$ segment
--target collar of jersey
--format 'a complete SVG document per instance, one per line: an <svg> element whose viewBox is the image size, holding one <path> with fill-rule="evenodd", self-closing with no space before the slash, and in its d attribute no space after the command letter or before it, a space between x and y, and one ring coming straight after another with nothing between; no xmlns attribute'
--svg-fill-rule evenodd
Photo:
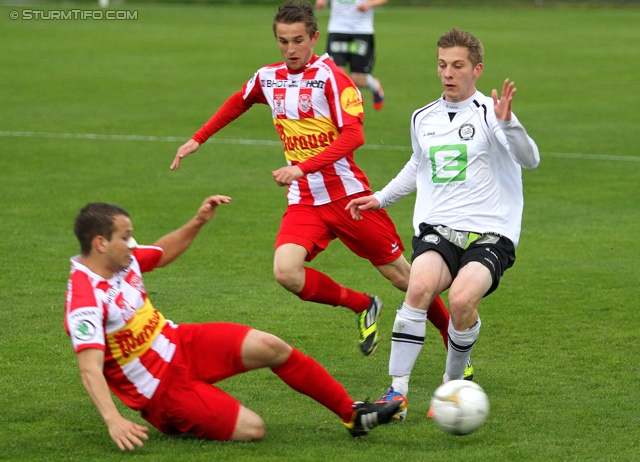
<svg viewBox="0 0 640 462"><path fill-rule="evenodd" d="M447 112L459 112L469 107L473 100L477 99L478 93L477 89L476 92L468 99L461 102L452 103L444 100L444 92L440 99L440 107Z"/></svg>

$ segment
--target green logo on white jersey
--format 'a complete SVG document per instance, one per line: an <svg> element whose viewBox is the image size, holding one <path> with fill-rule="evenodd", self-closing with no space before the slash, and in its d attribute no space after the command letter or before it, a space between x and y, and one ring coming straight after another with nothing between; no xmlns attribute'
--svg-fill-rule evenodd
<svg viewBox="0 0 640 462"><path fill-rule="evenodd" d="M432 181L437 184L466 181L466 172L468 161L467 144L455 144L457 145L431 146L429 152L429 156L432 168Z"/></svg>

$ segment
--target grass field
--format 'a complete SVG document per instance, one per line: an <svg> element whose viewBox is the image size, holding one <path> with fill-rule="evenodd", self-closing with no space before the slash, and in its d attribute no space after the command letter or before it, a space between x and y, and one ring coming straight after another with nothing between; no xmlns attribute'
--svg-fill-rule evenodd
<svg viewBox="0 0 640 462"><path fill-rule="evenodd" d="M492 407L488 422L467 438L445 435L426 417L430 396L440 381L446 356L439 336L432 327L412 377L408 421L379 428L363 440L352 440L332 413L286 387L270 371L257 371L220 384L265 418L267 438L250 444L207 442L188 437L167 437L152 428L147 445L133 453L120 454L81 384L70 342L63 329L63 302L70 257L78 252L71 225L78 209L91 200L118 203L132 214L138 242L149 243L189 220L206 194L219 193L234 197L179 261L146 277L146 284L155 306L174 322L235 321L273 332L319 360L357 398L376 398L388 387L387 365L394 308L403 297L373 269L336 242L312 264L344 284L381 296L387 305L381 322L384 339L377 355L365 359L358 353L354 317L346 310L301 302L276 284L271 273L273 241L285 203L285 192L274 184L269 173L285 162L266 107L256 107L221 132L174 172L168 169L176 150L260 66L280 59L270 31L273 7L130 5L138 20L10 20L11 6L0 6L0 324L0 460L167 460L417 461L634 460L640 456L640 365L638 308L640 199L640 155L637 150L640 60L640 8L410 8L384 7L376 17L378 52L376 74L383 81L388 100L383 112L373 112L366 94L366 144L356 156L376 190L385 185L409 157L409 118L413 110L437 98L441 90L435 71L435 40L452 25L473 31L486 46L485 71L477 86L487 94L509 76L518 87L514 110L540 148L542 161L538 170L524 172L525 210L517 262L481 308L483 329L473 354L477 380L487 391ZM408 198L389 209L406 244L410 244L413 200ZM125 416L143 423L140 417L120 405ZM321 31L325 32L328 14L320 12Z"/></svg>

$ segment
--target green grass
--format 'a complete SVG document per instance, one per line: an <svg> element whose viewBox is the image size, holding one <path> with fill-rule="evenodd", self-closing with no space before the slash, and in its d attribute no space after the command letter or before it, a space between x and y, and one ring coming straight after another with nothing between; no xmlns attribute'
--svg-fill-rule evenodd
<svg viewBox="0 0 640 462"><path fill-rule="evenodd" d="M636 8L382 8L376 17L378 57L375 73L383 82L388 101L383 112L372 112L367 94L366 145L356 156L376 190L385 185L409 157L409 118L413 110L437 98L441 90L435 71L435 40L451 26L470 29L486 46L485 70L477 86L487 94L509 76L519 87L513 109L541 148L542 162L537 170L524 172L525 210L517 262L481 308L483 330L474 352L477 380L487 391L492 407L488 422L477 432L461 439L444 434L426 416L430 395L441 379L445 355L439 335L431 328L412 377L409 421L377 430L363 440L352 440L332 413L284 386L270 371L256 371L220 384L266 420L266 440L248 444L208 442L188 437L167 437L151 429L149 443L134 452L121 455L81 385L69 339L63 330L63 304L69 257L78 252L71 226L76 213L87 201L115 202L132 212L138 242L152 242L190 218L206 195L219 192L233 197L185 255L170 267L150 273L145 281L155 306L174 322L235 321L273 332L319 360L357 398L377 398L388 385L387 367L393 312L402 295L338 242L312 264L344 284L382 296L387 308L381 322L385 339L377 355L364 359L358 353L354 319L346 310L301 302L276 284L271 274L273 241L285 204L284 191L273 183L269 172L285 162L265 107L256 107L218 135L174 173L168 169L177 148L260 66L280 59L270 31L273 7L136 5L137 21L11 21L11 6L0 6L0 273L0 460L31 460L381 460L633 460L639 452L640 403L637 305L640 157L636 149L639 94L634 88L640 71L640 10ZM406 244L410 245L413 200L408 198L389 209ZM142 422L136 413L119 406L127 417ZM156 139L121 139L121 135L152 136ZM320 12L321 31L325 32L328 14ZM262 140L265 144L238 144L233 140ZM316 52L325 51L323 36Z"/></svg>

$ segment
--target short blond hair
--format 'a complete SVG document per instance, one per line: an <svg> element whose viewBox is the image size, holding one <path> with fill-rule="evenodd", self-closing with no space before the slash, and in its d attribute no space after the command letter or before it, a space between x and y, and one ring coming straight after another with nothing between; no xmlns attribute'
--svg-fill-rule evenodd
<svg viewBox="0 0 640 462"><path fill-rule="evenodd" d="M471 33L454 28L451 28L450 30L439 38L437 44L437 48L443 48L464 47L468 49L468 57L474 66L482 62L483 58L484 50L482 43L474 36Z"/></svg>

